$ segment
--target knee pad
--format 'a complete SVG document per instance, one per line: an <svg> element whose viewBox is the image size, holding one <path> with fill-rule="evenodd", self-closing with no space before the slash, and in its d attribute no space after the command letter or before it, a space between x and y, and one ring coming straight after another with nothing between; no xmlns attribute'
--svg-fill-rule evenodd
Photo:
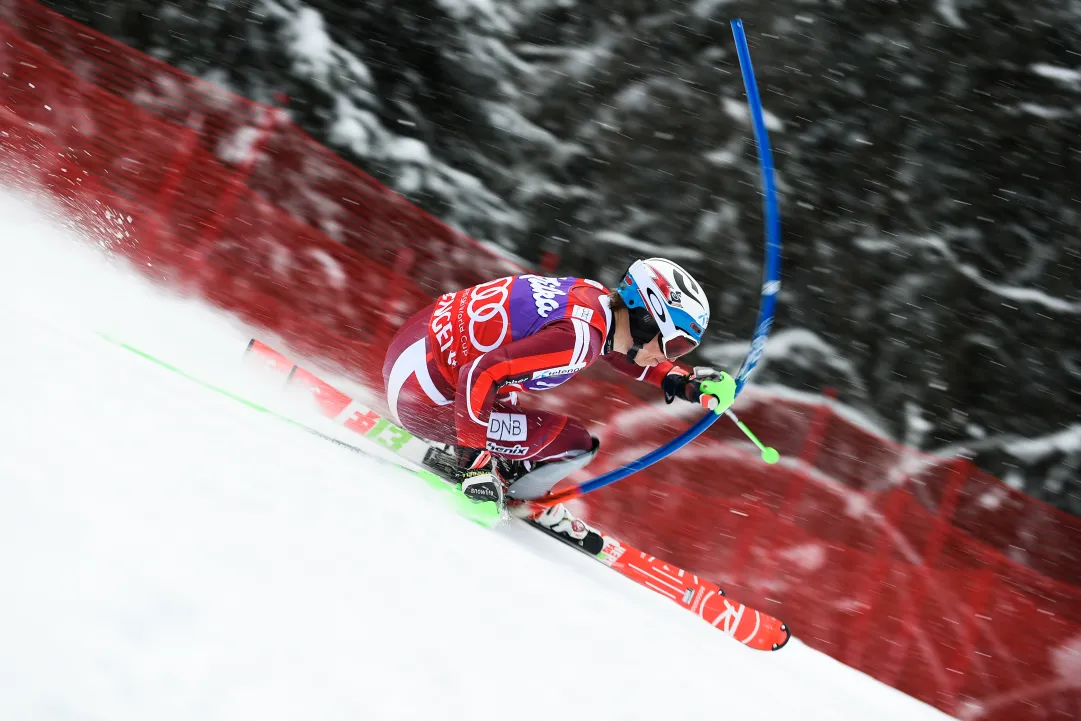
<svg viewBox="0 0 1081 721"><path fill-rule="evenodd" d="M594 459L599 449L600 441L592 437L592 446L590 450L557 460L545 462L534 470L522 476L511 485L506 494L511 498L517 500L534 500L543 496L549 492L555 484L587 465Z"/></svg>

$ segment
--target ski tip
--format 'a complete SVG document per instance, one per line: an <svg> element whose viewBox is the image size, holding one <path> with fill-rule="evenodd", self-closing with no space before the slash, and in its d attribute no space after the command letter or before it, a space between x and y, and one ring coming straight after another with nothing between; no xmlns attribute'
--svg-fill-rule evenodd
<svg viewBox="0 0 1081 721"><path fill-rule="evenodd" d="M791 638L791 634L786 624L782 623L779 630L784 634L782 640L773 643L771 650L775 651L779 650L785 646Z"/></svg>

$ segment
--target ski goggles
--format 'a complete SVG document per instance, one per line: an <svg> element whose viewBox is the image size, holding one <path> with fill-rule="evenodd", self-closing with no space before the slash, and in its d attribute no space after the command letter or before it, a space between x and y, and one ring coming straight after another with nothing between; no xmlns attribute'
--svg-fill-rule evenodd
<svg viewBox="0 0 1081 721"><path fill-rule="evenodd" d="M660 330L655 320L644 308L634 308L630 316L632 338L637 345L643 346L652 341L654 337L658 337L660 347L665 357L670 360L674 360L692 351L699 345L699 341L685 331L677 328L674 333L666 337Z"/></svg>
<svg viewBox="0 0 1081 721"><path fill-rule="evenodd" d="M663 334L660 337L660 345L666 359L673 360L687 354L696 348L700 343L684 331L677 329L674 336L666 338Z"/></svg>

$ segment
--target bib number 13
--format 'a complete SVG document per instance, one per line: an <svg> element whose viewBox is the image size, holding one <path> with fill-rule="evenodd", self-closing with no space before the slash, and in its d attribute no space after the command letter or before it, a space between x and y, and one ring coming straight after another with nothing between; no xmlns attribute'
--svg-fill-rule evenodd
<svg viewBox="0 0 1081 721"><path fill-rule="evenodd" d="M394 451L400 451L413 437L411 433L393 424L389 421L381 418L365 436Z"/></svg>
<svg viewBox="0 0 1081 721"><path fill-rule="evenodd" d="M411 433L395 425L375 412L370 410L363 411L357 410L342 424L347 428L364 436L395 452L400 451L414 437Z"/></svg>

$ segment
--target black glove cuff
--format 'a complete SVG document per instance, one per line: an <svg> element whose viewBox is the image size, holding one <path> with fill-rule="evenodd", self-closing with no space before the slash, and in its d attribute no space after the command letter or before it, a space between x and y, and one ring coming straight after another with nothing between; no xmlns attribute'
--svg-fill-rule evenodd
<svg viewBox="0 0 1081 721"><path fill-rule="evenodd" d="M665 396L665 400L667 404L671 404L676 397L684 398L685 389L688 376L683 376L675 374L667 374L663 380L661 386Z"/></svg>

